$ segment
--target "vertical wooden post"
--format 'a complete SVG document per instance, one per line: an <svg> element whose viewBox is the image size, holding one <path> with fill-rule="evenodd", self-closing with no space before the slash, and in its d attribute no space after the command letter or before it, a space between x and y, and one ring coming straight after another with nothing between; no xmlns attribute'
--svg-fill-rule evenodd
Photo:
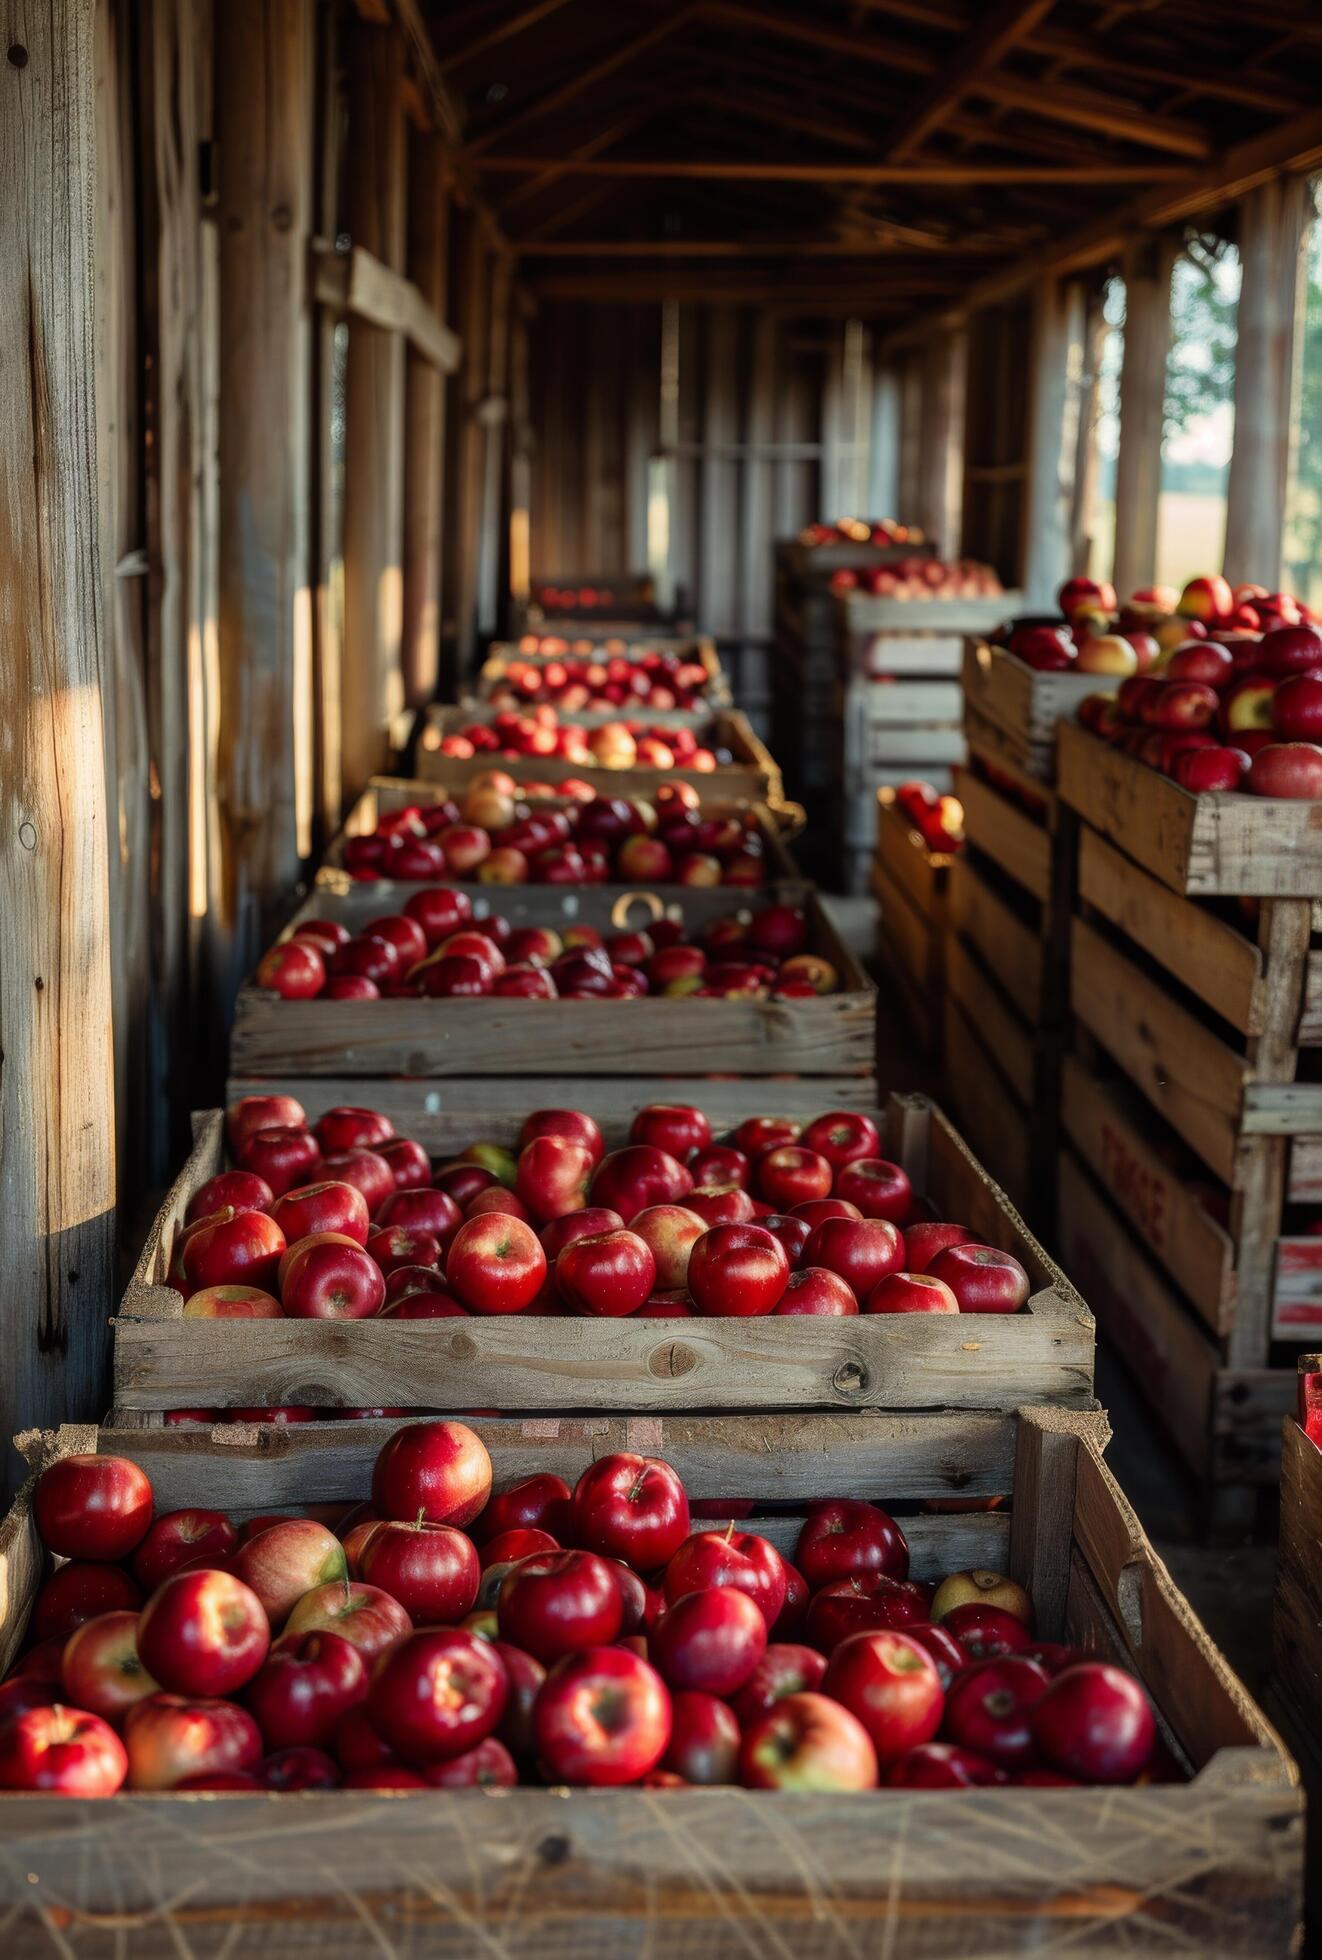
<svg viewBox="0 0 1322 1960"><path fill-rule="evenodd" d="M489 312L489 263L480 215L470 208L465 214L462 259L462 419L459 437L458 502L447 528L453 530L457 547L457 575L454 586L457 657L461 677L471 672L477 635L478 564L483 492L484 434L480 417L487 384L486 341Z"/></svg>
<svg viewBox="0 0 1322 1960"><path fill-rule="evenodd" d="M530 590L530 551L535 439L530 396L529 308L522 294L516 296L511 325L510 350L510 494L509 545L510 593L515 602L526 603Z"/></svg>
<svg viewBox="0 0 1322 1960"><path fill-rule="evenodd" d="M1079 406L1073 464L1068 473L1072 484L1069 525L1070 545L1069 569L1072 574L1088 574L1091 566L1100 459L1097 428L1101 368L1107 331L1101 292L1093 291L1086 296L1082 345L1083 359L1079 392Z"/></svg>
<svg viewBox="0 0 1322 1960"><path fill-rule="evenodd" d="M1275 590L1282 572L1284 510L1291 426L1295 330L1302 241L1307 221L1308 201L1305 178L1278 178L1250 192L1240 206L1239 246L1243 278L1237 316L1234 443L1229 471L1224 569L1232 584L1252 580Z"/></svg>
<svg viewBox="0 0 1322 1960"><path fill-rule="evenodd" d="M102 716L103 638L97 507L97 437L92 233L96 180L93 9L82 0L0 0L0 376L0 637L6 670L0 693L0 1106L0 1269L3 1273L3 1366L0 1370L0 1454L7 1488L20 1472L8 1440L22 1426L93 1416L98 1406L113 1281L115 1138L105 759Z"/></svg>
<svg viewBox="0 0 1322 1960"><path fill-rule="evenodd" d="M963 441L967 340L962 330L951 330L939 335L926 351L922 361L916 489L918 520L946 558L958 556L962 523Z"/></svg>
<svg viewBox="0 0 1322 1960"><path fill-rule="evenodd" d="M479 406L482 440L481 496L477 551L477 629L484 641L495 634L501 611L501 581L506 542L503 523L506 486L509 333L512 301L512 260L506 252L492 253L487 342L486 392Z"/></svg>
<svg viewBox="0 0 1322 1960"><path fill-rule="evenodd" d="M1170 340L1170 286L1176 246L1168 236L1139 241L1127 247L1124 263L1126 302L1123 362L1120 385L1120 438L1117 458L1114 581L1118 591L1126 594L1153 582L1155 573L1166 367Z"/></svg>
<svg viewBox="0 0 1322 1960"><path fill-rule="evenodd" d="M342 327L332 309L320 308L315 315L312 338L311 414L313 419L310 482L311 579L313 595L313 685L316 769L315 809L322 842L339 827L342 809L342 652L343 646L342 493L337 487L337 337ZM315 176L315 229L321 241L332 241L340 230L339 161L344 136L343 95L337 49L342 22L336 9L322 6L317 13Z"/></svg>
<svg viewBox="0 0 1322 1960"><path fill-rule="evenodd" d="M405 705L419 709L434 696L439 678L443 485L446 376L410 347L406 357L405 412L403 614L403 684ZM449 192L443 145L433 133L413 129L409 135L407 276L441 319L446 318Z"/></svg>
<svg viewBox="0 0 1322 1960"><path fill-rule="evenodd" d="M223 919L232 935L233 971L245 971L277 922L299 874L299 812L311 810L311 600L308 584L309 551L308 422L310 342L305 259L311 217L313 0L227 0L217 11L220 189L220 540L218 793Z"/></svg>
<svg viewBox="0 0 1322 1960"><path fill-rule="evenodd" d="M699 468L700 512L698 541L697 614L705 632L730 636L735 626L737 561L733 522L738 502L739 464L718 452L736 445L738 434L738 315L731 305L714 305L705 309L705 353L701 429L704 452Z"/></svg>
<svg viewBox="0 0 1322 1960"><path fill-rule="evenodd" d="M386 759L386 728L403 706L401 655L403 591L403 527L405 354L402 336L356 320L350 323L346 386L344 545L345 618L342 660L342 751L345 794L354 797ZM406 129L403 107L403 46L396 32L358 21L350 32L350 77L348 218L351 240L395 271L403 271L406 242Z"/></svg>
<svg viewBox="0 0 1322 1960"><path fill-rule="evenodd" d="M1022 587L1027 610L1044 610L1054 605L1056 590L1071 568L1070 491L1075 460L1083 358L1083 295L1079 285L1045 278L1036 287L1033 308L1033 342L1030 354L1027 452L1024 490Z"/></svg>
<svg viewBox="0 0 1322 1960"><path fill-rule="evenodd" d="M900 388L894 368L874 369L871 429L870 433L868 514L876 517L889 516L901 522L907 521L900 509L899 486L900 410Z"/></svg>
<svg viewBox="0 0 1322 1960"><path fill-rule="evenodd" d="M924 522L920 510L921 449L922 441L922 362L919 356L909 356L900 371L899 456L897 477L900 508L894 513L900 521L910 525Z"/></svg>

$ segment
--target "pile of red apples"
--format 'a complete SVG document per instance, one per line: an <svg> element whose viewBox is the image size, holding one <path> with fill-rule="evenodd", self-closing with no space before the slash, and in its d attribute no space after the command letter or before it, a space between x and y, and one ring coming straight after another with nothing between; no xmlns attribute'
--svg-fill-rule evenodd
<svg viewBox="0 0 1322 1960"><path fill-rule="evenodd" d="M919 545L924 542L924 534L918 526L907 526L889 518L870 520L845 518L832 522L815 522L805 527L798 535L798 543L812 548L845 544L883 547L906 544Z"/></svg>
<svg viewBox="0 0 1322 1960"><path fill-rule="evenodd" d="M1004 590L994 568L975 560L943 561L929 557L914 557L879 566L854 569L841 568L832 573L829 583L832 591L841 594L857 591L879 598L907 601L953 600L999 597Z"/></svg>
<svg viewBox="0 0 1322 1960"><path fill-rule="evenodd" d="M835 964L808 948L808 923L801 908L775 903L752 913L724 914L690 937L683 922L662 917L643 929L605 933L589 925L513 927L503 915L474 916L469 894L459 887L431 885L414 892L400 913L382 915L353 936L339 920L306 920L262 958L255 982L285 999L372 1000L383 998L630 999L651 996L704 999L808 999L838 991L841 977Z"/></svg>
<svg viewBox="0 0 1322 1960"><path fill-rule="evenodd" d="M658 713L692 711L705 706L711 678L701 661L687 660L673 650L635 649L628 653L607 654L604 649L581 655L568 653L544 660L520 657L506 661L504 674L492 685L488 699L494 707L520 710L528 703L549 703L563 714L625 709Z"/></svg>
<svg viewBox="0 0 1322 1960"><path fill-rule="evenodd" d="M347 838L343 850L344 867L360 882L389 879L416 883L458 878L486 884L596 884L611 882L697 886L758 886L764 877L763 841L754 812L746 807L709 814L702 811L697 790L686 782L660 784L652 800L596 796L534 806L521 797L514 778L500 769L485 770L463 791L426 806L411 805L384 815L371 832Z"/></svg>
<svg viewBox="0 0 1322 1960"><path fill-rule="evenodd" d="M982 1569L916 1579L902 1525L878 1505L846 1495L814 1503L799 1528L792 1562L755 1530L697 1528L684 1483L666 1460L622 1453L600 1457L571 1487L555 1474L534 1475L494 1495L491 1456L463 1421L437 1420L399 1428L375 1458L369 1503L235 1521L211 1508L158 1512L148 1476L128 1458L74 1454L46 1467L34 1488L34 1518L47 1554L61 1562L37 1592L25 1652L0 1688L0 1790L100 1799L119 1792L416 1791L539 1784L670 1789L696 1785L811 1791L1129 1784L1175 1777L1146 1694L1132 1673L1035 1634L1033 1600L1014 1579Z"/></svg>
<svg viewBox="0 0 1322 1960"><path fill-rule="evenodd" d="M561 721L557 709L545 700L523 712L498 708L489 720L476 720L440 738L436 751L444 757L461 760L484 754L504 760L536 759L566 761L580 767L623 769L638 767L660 770L676 768L705 773L734 760L728 748L701 739L693 726L667 727L632 719L616 719L591 728Z"/></svg>
<svg viewBox="0 0 1322 1960"><path fill-rule="evenodd" d="M963 808L956 796L940 792L927 781L915 780L900 784L895 791L895 803L912 827L918 831L926 848L933 853L955 854L964 843Z"/></svg>
<svg viewBox="0 0 1322 1960"><path fill-rule="evenodd" d="M526 1116L514 1148L480 1140L436 1168L418 1142L398 1136L389 1117L368 1108L334 1107L309 1126L302 1105L286 1095L245 1096L227 1112L230 1164L194 1192L170 1256L168 1282L183 1295L186 1318L414 1319L516 1314L618 1318L1019 1312L1029 1298L1030 1278L1019 1261L956 1221L934 1219L902 1167L884 1158L876 1125L865 1112L831 1111L802 1127L788 1118L755 1116L718 1140L701 1109L654 1103L636 1113L628 1144L608 1152L595 1119L580 1110L539 1109Z"/></svg>
<svg viewBox="0 0 1322 1960"><path fill-rule="evenodd" d="M1322 636L1305 607L1291 596L1211 576L1192 579L1178 599L1172 589L1152 588L1136 593L1118 613L1113 588L1087 579L1071 579L1059 591L1063 623L1023 623L1004 635L1006 649L1039 671L1071 671L1113 676L1120 681L1116 694L1093 694L1080 703L1076 717L1088 730L1172 778L1189 791L1243 791L1265 797L1312 800L1322 797Z"/></svg>

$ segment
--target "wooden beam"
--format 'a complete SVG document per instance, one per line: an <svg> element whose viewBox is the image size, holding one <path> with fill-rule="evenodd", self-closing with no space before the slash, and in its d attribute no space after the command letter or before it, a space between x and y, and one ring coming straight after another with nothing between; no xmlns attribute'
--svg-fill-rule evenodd
<svg viewBox="0 0 1322 1960"><path fill-rule="evenodd" d="M705 18L713 23L735 27L752 34L755 46L769 36L811 47L846 60L912 74L929 75L939 70L938 56L896 41L885 33L860 33L830 26L797 13L792 14L772 6L752 5L746 0L705 0L701 10Z"/></svg>
<svg viewBox="0 0 1322 1960"><path fill-rule="evenodd" d="M356 796L386 761L386 730L404 705L401 673L404 427L404 341L401 332L361 319L350 329L346 379L344 538L345 629L342 669L342 749L345 796ZM402 111L403 45L395 32L355 24L350 42L349 229L355 244L390 271L402 273L406 246L405 127Z"/></svg>
<svg viewBox="0 0 1322 1960"><path fill-rule="evenodd" d="M1071 495L1076 457L1081 385L1084 366L1085 296L1080 282L1043 281L1036 293L1031 311L1033 342L1029 356L1028 459L1023 526L1024 562L1020 581L1027 610L1049 609L1055 602L1056 590L1071 570Z"/></svg>
<svg viewBox="0 0 1322 1960"><path fill-rule="evenodd" d="M966 91L971 96L989 99L1002 106L1019 109L1034 116L1100 132L1115 139L1199 160L1207 159L1212 149L1205 132L1163 111L1157 112L1134 108L1102 93L995 74L973 80ZM988 124L987 140L1014 142L1014 136Z"/></svg>
<svg viewBox="0 0 1322 1960"><path fill-rule="evenodd" d="M558 88L539 96L468 143L465 154L470 160L487 156L493 143L502 140L577 98L603 80L639 59L660 43L691 23L701 9L693 4L682 7L643 30L631 34L597 62L580 70ZM536 166L539 170L551 167L558 159L547 156Z"/></svg>
<svg viewBox="0 0 1322 1960"><path fill-rule="evenodd" d="M571 152L567 162L590 159L613 147L625 135L653 120L662 110L663 104L652 99L643 108L604 127ZM500 219L507 219L510 211L540 194L565 175L566 163L556 162L509 193L500 206Z"/></svg>
<svg viewBox="0 0 1322 1960"><path fill-rule="evenodd" d="M0 202L0 457L0 636L6 665L0 712L5 817L0 832L0 1254L4 1277L4 1365L0 1372L0 1479L11 1490L24 1472L8 1440L24 1426L82 1419L103 1404L107 1309L114 1296L115 1146L106 780L102 711L105 654L98 545L92 226L98 165L94 120L94 10L79 0L0 0L0 178L7 190Z"/></svg>
<svg viewBox="0 0 1322 1960"><path fill-rule="evenodd" d="M912 251L917 237L928 250L941 250L944 241L899 229L891 235L881 220L872 222L870 237L865 229L855 236L839 238L804 236L796 238L684 239L651 239L565 240L534 237L511 240L512 249L522 258L590 259L594 261L628 259L752 259L871 258ZM963 251L962 241L945 246L949 249Z"/></svg>
<svg viewBox="0 0 1322 1960"><path fill-rule="evenodd" d="M316 302L387 331L402 333L418 356L445 375L458 371L461 346L457 337L441 319L415 281L383 263L365 248L355 245L346 253L338 253L321 241L314 241L311 251Z"/></svg>
<svg viewBox="0 0 1322 1960"><path fill-rule="evenodd" d="M960 103L973 84L988 76L1020 40L1042 22L1053 6L1055 0L996 0L971 32L966 32L951 58L937 72L936 79L890 133L885 153L894 163L909 159Z"/></svg>
<svg viewBox="0 0 1322 1960"><path fill-rule="evenodd" d="M774 162L746 159L559 159L547 155L485 155L481 167L485 174L517 175L557 168L561 176L631 180L749 181L770 183L797 182L830 185L845 183L912 186L973 185L1073 186L1090 184L1177 183L1187 174L1182 170L1149 164L1100 162L1078 165L1030 165L947 160L908 164L863 164L850 161Z"/></svg>
<svg viewBox="0 0 1322 1960"><path fill-rule="evenodd" d="M313 445L311 481L314 724L316 743L316 812L318 841L328 840L340 826L342 810L342 655L343 651L341 497L337 484L342 430L338 428L340 374L336 348L337 318L330 308L316 309L312 337L312 391ZM347 134L344 128L341 53L349 18L335 8L320 8L317 17L317 109L314 232L332 238L340 226L340 161Z"/></svg>
<svg viewBox="0 0 1322 1960"><path fill-rule="evenodd" d="M463 119L461 109L446 81L418 0L384 0L403 38L439 131L454 145L460 144L463 136Z"/></svg>
<svg viewBox="0 0 1322 1960"><path fill-rule="evenodd" d="M477 641L478 565L483 509L486 432L481 421L481 408L487 392L487 339L490 320L491 250L475 212L466 212L460 259L459 290L455 297L463 320L462 417L458 433L458 496L446 527L452 541L455 643L460 675L465 678L472 672Z"/></svg>
<svg viewBox="0 0 1322 1960"><path fill-rule="evenodd" d="M231 981L250 968L282 916L299 873L298 816L300 798L312 802L309 429L310 352L305 251L312 202L313 0L235 0L217 15L220 183L219 658L220 686L217 780L221 889L212 902L227 934ZM185 739L177 724L166 739Z"/></svg>
<svg viewBox="0 0 1322 1960"><path fill-rule="evenodd" d="M1113 583L1126 594L1152 583L1155 575L1166 367L1170 341L1170 288L1176 245L1169 235L1133 241L1125 252L1124 269L1126 300L1123 361L1120 385L1120 441L1116 469L1115 553Z"/></svg>
<svg viewBox="0 0 1322 1960"><path fill-rule="evenodd" d="M420 709L435 695L440 673L440 624L446 383L444 370L411 343L406 362L402 662L405 706ZM443 144L434 134L412 132L409 145L407 265L411 284L432 319L440 327L447 296L449 190ZM457 365L458 337L450 335Z"/></svg>
<svg viewBox="0 0 1322 1960"><path fill-rule="evenodd" d="M1154 59L1146 60L1114 48L1104 34L1093 37L1045 26L1034 31L1023 43L1024 50L1072 68L1082 67L1101 72L1107 77L1155 84L1168 91L1177 85L1182 91L1204 95L1279 116L1284 107L1301 107L1305 97L1289 80L1263 76L1250 69L1207 69L1181 55L1177 67Z"/></svg>
<svg viewBox="0 0 1322 1960"><path fill-rule="evenodd" d="M450 71L468 64L490 49L518 36L564 6L568 0L534 0L534 4L525 7L516 14L496 23L486 32L469 41L460 49L443 60L440 65L443 71Z"/></svg>

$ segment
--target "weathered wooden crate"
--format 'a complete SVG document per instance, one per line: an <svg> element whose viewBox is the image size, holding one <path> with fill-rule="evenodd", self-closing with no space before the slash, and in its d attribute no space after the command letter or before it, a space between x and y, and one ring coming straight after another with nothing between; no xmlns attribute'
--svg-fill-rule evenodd
<svg viewBox="0 0 1322 1960"><path fill-rule="evenodd" d="M1107 686L1105 675L1038 671L1002 647L973 632L962 644L962 688L968 711L977 721L982 747L1012 768L1042 782L1053 783L1056 776L1056 731L1062 718L1073 716L1083 698Z"/></svg>
<svg viewBox="0 0 1322 1960"><path fill-rule="evenodd" d="M841 991L805 1000L660 998L574 1000L472 999L285 1000L247 981L236 997L230 1048L231 1072L237 1075L467 1076L500 1075L666 1076L675 1073L871 1077L875 1070L876 989L809 886L801 890L809 928L809 948L830 960L841 980ZM567 917L605 929L622 923L624 898L532 886L503 888L518 900L492 899L492 905L520 923L564 924ZM359 925L380 909L380 886L351 886L340 895L319 886L289 924L335 913ZM734 888L717 888L703 898L703 921L739 911L748 900ZM685 901L684 917L697 917Z"/></svg>
<svg viewBox="0 0 1322 1960"><path fill-rule="evenodd" d="M451 792L441 783L381 776L372 778L328 846L316 874L317 882L339 891L355 883L378 894L378 912L391 910L403 902L414 886L378 878L359 880L344 868L345 840L372 833L382 818L407 807L426 808L444 800ZM764 879L760 887L741 887L753 905L772 890L804 883L785 842L800 833L807 819L800 806L782 803L773 808L765 803L715 797L701 803L704 816L736 816L742 821L751 814L763 849ZM485 909L507 910L503 894L523 888L483 885L477 880L450 879L443 882L469 884L475 901L486 900ZM727 898L732 888L704 888L688 886L665 886L654 888L666 905L682 905L697 893L709 898L713 890L725 889ZM573 798L532 799L536 807L574 808ZM636 887L615 885L592 888L617 896Z"/></svg>
<svg viewBox="0 0 1322 1960"><path fill-rule="evenodd" d="M1004 1148L1031 1190L1030 1209L1039 1229L1050 1230L1053 1202L1060 1067L1068 1008L1067 969L1076 822L1047 785L984 746L984 724L971 715L966 722L970 743L970 765L955 772L954 790L964 810L965 847L948 872L946 987L962 1016L959 1044L965 1055L976 1044L985 1057L969 1078L950 1069L951 1099L964 1123L972 1122L971 1106L990 1097L997 1081L1009 1092Z"/></svg>
<svg viewBox="0 0 1322 1960"><path fill-rule="evenodd" d="M1317 1405L1322 1389L1322 1354L1312 1353L1298 1358L1298 1405L1285 1419L1282 1438L1279 1550L1273 1618L1273 1662L1275 1679L1300 1727L1311 1739L1315 1753L1322 1761L1322 1448L1304 1432L1306 1404Z"/></svg>
<svg viewBox="0 0 1322 1960"><path fill-rule="evenodd" d="M898 563L908 559L927 559L938 555L935 542L921 537L915 541L889 544L844 540L815 544L799 539L777 540L775 547L776 564L794 579L826 584L833 572L843 569L858 570Z"/></svg>
<svg viewBox="0 0 1322 1960"><path fill-rule="evenodd" d="M837 594L834 603L840 677L889 675L960 679L966 636L990 634L1002 619L1018 610L1021 595L1011 592L991 598L911 600L874 597L858 590Z"/></svg>
<svg viewBox="0 0 1322 1960"><path fill-rule="evenodd" d="M692 726L733 705L732 689L712 639L704 635L688 639L632 639L609 656L635 663L650 651L669 651L704 668L707 678L699 704L693 710L678 710L648 717L662 726ZM491 647L474 683L465 690L461 705L489 703L505 679L511 662L544 666L564 655L523 653L515 643L497 643ZM583 726L599 725L631 712L646 714L646 705L626 706L599 712L570 712L562 715L563 721Z"/></svg>
<svg viewBox="0 0 1322 1960"><path fill-rule="evenodd" d="M942 1023L943 1071L949 1102L961 1129L1020 1211L1036 1223L1051 1212L1049 1197L1038 1175L1033 1112L1021 1102L986 1038L979 1013L971 1013L955 989L948 959Z"/></svg>
<svg viewBox="0 0 1322 1960"><path fill-rule="evenodd" d="M1322 830L1316 802L1268 798L1236 793L1190 793L1163 774L1121 752L1075 724L1065 722L1059 730L1058 779L1061 797L1091 826L1173 891L1196 897L1250 896L1315 900L1322 896Z"/></svg>
<svg viewBox="0 0 1322 1960"><path fill-rule="evenodd" d="M694 1497L750 1499L772 1512L749 1523L790 1549L805 1505L828 1489L895 1503L1010 1491L1011 1512L905 1517L916 1573L932 1576L965 1565L1005 1567L1033 1593L1043 1637L1068 1640L1137 1671L1157 1708L1165 1740L1191 1780L1130 1788L763 1795L723 1786L660 1792L639 1789L131 1796L90 1804L57 1798L0 1797L0 1889L8 1960L75 1952L87 1960L223 1952L229 1960L312 1947L322 1955L499 1953L511 1960L567 1960L636 1950L660 1960L729 1960L762 1950L814 1960L964 1960L1038 1950L1046 1939L1085 1952L1164 1955L1176 1950L1265 1960L1291 1953L1298 1936L1303 1849L1302 1802L1292 1761L1175 1586L1103 1460L1105 1419L1080 1412L1026 1409L1014 1416L648 1418L646 1448L672 1462ZM396 1425L367 1422L270 1430L66 1430L26 1440L33 1467L75 1449L129 1456L150 1475L161 1508L200 1504L239 1515L365 1496L375 1453ZM635 1421L477 1421L501 1484L544 1470L574 1478L603 1451L640 1446ZM26 1485L0 1531L0 1654L14 1654L43 1568Z"/></svg>
<svg viewBox="0 0 1322 1960"><path fill-rule="evenodd" d="M930 850L897 803L892 788L877 792L875 846L870 868L870 887L879 907L877 954L897 988L903 1010L926 1055L934 1058L940 1054L944 995L948 884L954 856Z"/></svg>
<svg viewBox="0 0 1322 1960"><path fill-rule="evenodd" d="M957 1219L1021 1259L1034 1289L1024 1313L1007 1317L863 1316L853 1319L688 1320L677 1335L674 1321L515 1316L454 1321L254 1322L184 1319L182 1297L166 1283L174 1240L194 1191L223 1165L222 1112L197 1117L195 1146L156 1220L115 1321L114 1396L118 1413L183 1407L341 1406L348 1407L487 1406L530 1411L564 1409L698 1410L719 1408L1012 1409L1025 1402L1090 1405L1094 1330L1085 1305L939 1110L924 1097L893 1097L878 1121L888 1155L902 1163L938 1215ZM438 1111L424 1127L385 1087L372 1103L431 1150L457 1150L476 1138L513 1144L523 1113ZM642 1096L635 1087L628 1112L603 1112L590 1085L579 1085L574 1104L598 1116L610 1144L622 1142ZM777 1099L749 1084L732 1117L766 1112Z"/></svg>
<svg viewBox="0 0 1322 1960"><path fill-rule="evenodd" d="M526 757L511 765L496 755L481 753L467 759L440 754L441 739L475 722L491 719L489 709L434 705L428 708L417 741L413 765L419 778L456 789L493 767L512 767L541 782L559 784L570 780L587 782L600 792L630 796L647 796L666 783L689 782L705 794L729 798L778 802L784 798L780 767L743 714L734 709L703 720L695 731L704 745L730 754L730 762L718 762L713 769L631 767L626 769L576 764L559 757Z"/></svg>

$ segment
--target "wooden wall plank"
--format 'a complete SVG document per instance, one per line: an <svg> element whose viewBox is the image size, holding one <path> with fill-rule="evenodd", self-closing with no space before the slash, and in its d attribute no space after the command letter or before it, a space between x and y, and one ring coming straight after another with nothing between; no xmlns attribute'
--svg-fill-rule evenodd
<svg viewBox="0 0 1322 1960"><path fill-rule="evenodd" d="M1274 590L1280 581L1295 372L1295 337L1303 239L1312 213L1307 178L1277 177L1251 191L1239 206L1238 237L1243 281L1236 316L1234 443L1229 467L1224 571L1231 582L1258 581Z"/></svg>
<svg viewBox="0 0 1322 1960"><path fill-rule="evenodd" d="M434 696L439 678L443 505L442 500L447 376L410 345L406 355L402 660L404 702L408 707L422 707ZM449 188L442 144L432 132L412 130L409 136L407 274L429 306L444 321L447 301Z"/></svg>
<svg viewBox="0 0 1322 1960"><path fill-rule="evenodd" d="M1035 291L1029 401L1028 472L1025 484L1024 555L1021 581L1025 608L1030 611L1053 608L1057 589L1071 569L1070 512L1079 415L1084 325L1084 294L1080 283L1043 279Z"/></svg>
<svg viewBox="0 0 1322 1960"><path fill-rule="evenodd" d="M343 581L342 542L343 492L337 469L337 335L341 324L332 310L320 308L313 324L311 392L313 424L309 511L312 597L314 730L316 763L315 802L318 842L325 842L339 827L342 811L342 719ZM334 8L322 7L317 11L315 172L314 207L318 237L332 240L340 230L339 162L345 139L345 103L340 60L341 17Z"/></svg>
<svg viewBox="0 0 1322 1960"><path fill-rule="evenodd" d="M310 329L306 289L306 240L312 218L313 0L233 0L217 10L220 189L220 528L218 809L222 882L215 901L229 939L230 971L236 979L264 947L299 874L300 842L309 849L313 790L309 478Z"/></svg>
<svg viewBox="0 0 1322 1960"><path fill-rule="evenodd" d="M1124 260L1126 300L1123 361L1120 384L1120 437L1116 468L1116 503L1114 583L1125 594L1153 582L1155 571L1166 365L1170 339L1170 287L1176 247L1170 235L1137 240L1127 248Z"/></svg>
<svg viewBox="0 0 1322 1960"><path fill-rule="evenodd" d="M0 0L0 36L9 56L0 67L0 360L0 632L8 676L0 699L0 1113L0 1254L5 1280L0 1408L4 1482L17 1481L18 1463L6 1443L21 1425L84 1416L94 1408L103 1373L113 1257L115 1137L105 762L102 711L104 640L99 549L92 232L96 178L93 10L84 0Z"/></svg>
<svg viewBox="0 0 1322 1960"><path fill-rule="evenodd" d="M385 761L386 728L403 706L402 642L405 349L402 336L357 320L350 323L346 389L344 544L345 621L342 663L343 785L346 797L356 796ZM349 127L348 222L351 239L395 271L403 271L406 246L406 128L403 110L403 45L394 31L355 21L349 43Z"/></svg>

